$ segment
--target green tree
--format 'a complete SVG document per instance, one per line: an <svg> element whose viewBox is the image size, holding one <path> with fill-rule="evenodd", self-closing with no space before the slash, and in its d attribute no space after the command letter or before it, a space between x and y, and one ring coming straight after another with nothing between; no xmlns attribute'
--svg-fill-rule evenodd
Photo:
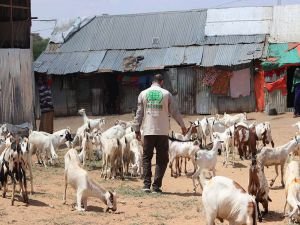
<svg viewBox="0 0 300 225"><path fill-rule="evenodd" d="M44 39L38 34L32 34L33 48L33 57L35 61L46 48L48 44L49 40L50 39Z"/></svg>

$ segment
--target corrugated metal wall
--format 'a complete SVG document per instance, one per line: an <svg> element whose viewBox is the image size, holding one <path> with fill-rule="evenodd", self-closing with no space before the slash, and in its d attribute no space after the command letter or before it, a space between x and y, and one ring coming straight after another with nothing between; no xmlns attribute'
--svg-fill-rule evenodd
<svg viewBox="0 0 300 225"><path fill-rule="evenodd" d="M179 107L180 111L185 114L193 114L196 112L195 107L195 103L196 83L196 72L194 68L192 67L189 67L185 68L178 68L177 71L178 84L177 82L178 87Z"/></svg>
<svg viewBox="0 0 300 225"><path fill-rule="evenodd" d="M7 123L18 124L25 122L31 122L35 128L34 112L33 108L34 100L34 82L32 70L32 64L31 49L0 49L0 123L9 122Z"/></svg>
<svg viewBox="0 0 300 225"><path fill-rule="evenodd" d="M204 75L204 69L202 68L197 68L196 71L196 113L199 114L216 114L218 110L217 109L217 97L211 94L210 89L211 89L209 86L205 85L204 86L202 82Z"/></svg>
<svg viewBox="0 0 300 225"><path fill-rule="evenodd" d="M265 91L265 112L268 113L270 109L271 109L275 108L278 114L283 113L287 111L287 96L283 96L281 92L281 90L276 90L274 91L269 93L268 91Z"/></svg>
<svg viewBox="0 0 300 225"><path fill-rule="evenodd" d="M120 98L121 96L120 103L120 107L121 113L131 113L132 111L133 110L137 108L137 102L138 96L140 92L138 88L139 87L137 87L130 85L122 85L120 89Z"/></svg>

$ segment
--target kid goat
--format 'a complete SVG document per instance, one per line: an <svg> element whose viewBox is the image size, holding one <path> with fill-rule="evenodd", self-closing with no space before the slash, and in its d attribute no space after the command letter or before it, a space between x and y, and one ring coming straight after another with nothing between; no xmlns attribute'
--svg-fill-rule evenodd
<svg viewBox="0 0 300 225"><path fill-rule="evenodd" d="M76 194L77 204L76 209L79 211L87 211L87 201L88 197L96 197L98 198L107 205L106 211L111 211L109 210L115 211L117 210L116 193L114 192L107 191L101 187L89 177L87 171L81 168L79 158L75 149L70 149L65 155L64 159L65 161L65 184L64 199L64 203L66 203L66 195L67 185L69 184L76 190ZM83 203L84 208L81 207L81 203Z"/></svg>

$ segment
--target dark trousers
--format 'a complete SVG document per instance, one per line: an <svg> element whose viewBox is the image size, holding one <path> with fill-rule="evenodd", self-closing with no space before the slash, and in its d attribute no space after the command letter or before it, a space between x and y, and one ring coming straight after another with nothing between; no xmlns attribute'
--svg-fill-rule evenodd
<svg viewBox="0 0 300 225"><path fill-rule="evenodd" d="M169 159L168 151L169 149L168 136L162 135L146 135L144 137L143 160L144 183L144 186L150 188L151 184L152 171L151 170L151 163L153 155L154 147L156 150L156 165L155 172L154 181L152 185L153 189L162 187L162 181L164 174L166 170Z"/></svg>
<svg viewBox="0 0 300 225"><path fill-rule="evenodd" d="M300 115L300 84L296 84L294 88L295 90L294 106L295 109L294 114L296 115Z"/></svg>

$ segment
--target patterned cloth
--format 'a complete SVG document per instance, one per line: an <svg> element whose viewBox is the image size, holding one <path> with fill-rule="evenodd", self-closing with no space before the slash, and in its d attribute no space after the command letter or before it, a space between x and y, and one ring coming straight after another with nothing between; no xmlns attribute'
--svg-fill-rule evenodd
<svg viewBox="0 0 300 225"><path fill-rule="evenodd" d="M213 68L206 68L205 70L205 74L203 79L202 82L205 85L209 86L213 86L213 85L217 78L219 73L221 73L220 70Z"/></svg>
<svg viewBox="0 0 300 225"><path fill-rule="evenodd" d="M41 112L44 113L53 111L54 108L53 107L52 97L51 90L49 86L45 84L44 84L39 87L40 106Z"/></svg>
<svg viewBox="0 0 300 225"><path fill-rule="evenodd" d="M217 77L217 78L214 83L211 90L212 94L219 95L223 95L228 96L229 92L230 83L230 79L232 76L232 71L220 70L221 72Z"/></svg>

